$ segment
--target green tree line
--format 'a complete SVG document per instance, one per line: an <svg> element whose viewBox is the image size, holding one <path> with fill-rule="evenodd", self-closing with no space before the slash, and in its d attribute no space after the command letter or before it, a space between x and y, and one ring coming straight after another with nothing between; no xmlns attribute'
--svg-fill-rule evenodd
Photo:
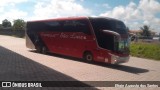
<svg viewBox="0 0 160 90"><path fill-rule="evenodd" d="M16 31L17 30L25 30L25 28L26 22L22 19L17 19L13 21L13 25L10 23L12 22L6 19L5 18L2 22L2 24L0 24L0 29L8 29L9 28Z"/></svg>
<svg viewBox="0 0 160 90"><path fill-rule="evenodd" d="M150 26L146 25L142 26L144 27L140 27L140 30L142 30L141 34L140 32L141 36L148 38L148 39L151 38L151 33Z"/></svg>

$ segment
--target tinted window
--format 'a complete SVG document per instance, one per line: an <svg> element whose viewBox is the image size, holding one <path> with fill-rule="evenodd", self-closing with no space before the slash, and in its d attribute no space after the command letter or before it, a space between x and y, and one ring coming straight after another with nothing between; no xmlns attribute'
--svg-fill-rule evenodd
<svg viewBox="0 0 160 90"><path fill-rule="evenodd" d="M44 22L44 27L45 25L44 29L47 31L56 31L57 32L62 30L62 21L51 21L47 22Z"/></svg>
<svg viewBox="0 0 160 90"><path fill-rule="evenodd" d="M60 26L60 22L56 21L52 22L45 22L45 24L47 24L49 26L55 27Z"/></svg>
<svg viewBox="0 0 160 90"><path fill-rule="evenodd" d="M96 36L97 41L99 46L106 49L110 50L114 50L114 37L113 35L105 34L101 31L103 30L109 30L114 31L120 34L127 34L127 30L123 22L116 20L112 19L100 18L90 18L91 23Z"/></svg>
<svg viewBox="0 0 160 90"><path fill-rule="evenodd" d="M102 32L102 30L113 30L113 25L115 24L111 24L113 23L109 20L105 19L90 19L92 26L96 36L98 44L100 47L110 50L114 50L114 44L113 46L114 42L114 38L113 35L108 35L110 34L107 35Z"/></svg>
<svg viewBox="0 0 160 90"><path fill-rule="evenodd" d="M27 25L28 30L39 31L47 31L62 32L82 32L88 34L90 34L90 30L89 25L87 21L88 20L68 20L64 21L55 21L39 22L29 22Z"/></svg>
<svg viewBox="0 0 160 90"><path fill-rule="evenodd" d="M116 29L115 28L116 32L117 32L121 34L127 34L127 29L124 23L120 21L116 21L115 23L116 23L115 25Z"/></svg>
<svg viewBox="0 0 160 90"><path fill-rule="evenodd" d="M120 21L107 19L103 18L99 18L97 19L90 19L93 27L96 33L97 32L98 32L102 30L109 30L114 31L120 34L127 34L127 30L125 24L124 23Z"/></svg>
<svg viewBox="0 0 160 90"><path fill-rule="evenodd" d="M57 21L51 22L47 21L49 22L31 22L27 23L27 30L34 31L54 31L52 30L59 31L60 30L62 25L61 24L61 23Z"/></svg>
<svg viewBox="0 0 160 90"><path fill-rule="evenodd" d="M63 31L66 32L82 32L88 34L90 33L90 31L88 23L86 20L66 20L68 21L64 21L63 26Z"/></svg>
<svg viewBox="0 0 160 90"><path fill-rule="evenodd" d="M103 19L95 19L91 20L92 25L95 30L95 31L99 32L97 31L104 30L112 30L112 27L113 23L112 25L111 21Z"/></svg>

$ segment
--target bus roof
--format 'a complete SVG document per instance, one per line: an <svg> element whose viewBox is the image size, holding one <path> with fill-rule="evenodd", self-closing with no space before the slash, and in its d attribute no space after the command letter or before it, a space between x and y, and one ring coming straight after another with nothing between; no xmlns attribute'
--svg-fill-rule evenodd
<svg viewBox="0 0 160 90"><path fill-rule="evenodd" d="M75 20L86 19L90 18L88 19L96 19L94 20L98 19L96 20L101 19L105 19L109 20L120 21L120 20L112 18L106 17L62 17L64 18L59 18L47 19L41 20L27 21L28 22L39 22L52 21L56 21L69 20Z"/></svg>
<svg viewBox="0 0 160 90"><path fill-rule="evenodd" d="M120 20L108 17L89 17L89 19L100 20L100 19L104 19L116 21L120 21Z"/></svg>
<svg viewBox="0 0 160 90"><path fill-rule="evenodd" d="M65 17L61 18L57 18L49 19L40 20L28 21L26 22L42 22L45 21L43 22L48 21L52 21L57 20L55 21L68 20L72 20L83 19L87 19L87 17Z"/></svg>

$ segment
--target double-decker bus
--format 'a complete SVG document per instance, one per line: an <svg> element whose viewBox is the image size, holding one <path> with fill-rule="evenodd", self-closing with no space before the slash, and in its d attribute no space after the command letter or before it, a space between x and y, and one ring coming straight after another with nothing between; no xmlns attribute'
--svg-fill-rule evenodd
<svg viewBox="0 0 160 90"><path fill-rule="evenodd" d="M26 46L31 49L36 49L37 52L45 54L47 52L55 53L79 58L83 58L88 61L95 61L109 63L113 64L117 64L121 63L128 62L129 58L129 49L128 32L125 25L122 21L116 19L105 17L72 17L68 18L60 18L45 20L33 21L29 21L27 22L26 33Z"/></svg>

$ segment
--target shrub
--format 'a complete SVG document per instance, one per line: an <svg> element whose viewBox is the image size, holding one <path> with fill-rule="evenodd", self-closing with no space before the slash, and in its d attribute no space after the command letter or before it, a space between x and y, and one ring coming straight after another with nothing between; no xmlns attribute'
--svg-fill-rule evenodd
<svg viewBox="0 0 160 90"><path fill-rule="evenodd" d="M160 44L154 43L131 43L130 49L132 57L133 56L145 58L153 59L156 60L160 60Z"/></svg>

